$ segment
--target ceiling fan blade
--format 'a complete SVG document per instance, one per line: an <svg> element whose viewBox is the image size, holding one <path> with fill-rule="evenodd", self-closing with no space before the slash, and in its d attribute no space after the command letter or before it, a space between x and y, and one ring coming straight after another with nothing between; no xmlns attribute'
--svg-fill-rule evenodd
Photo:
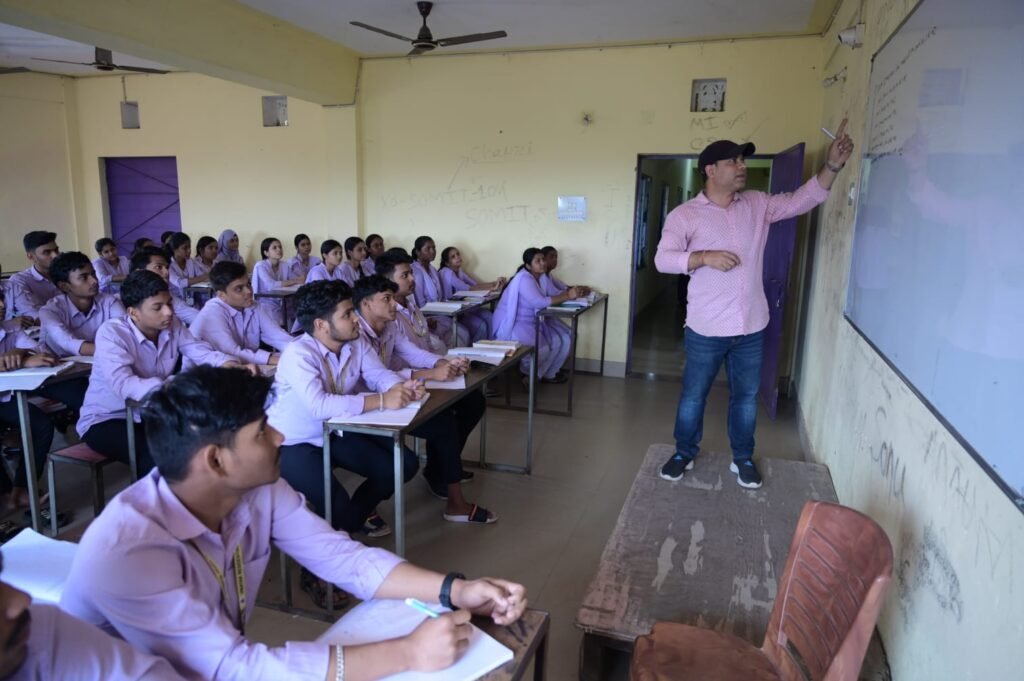
<svg viewBox="0 0 1024 681"><path fill-rule="evenodd" d="M361 22L351 21L350 24L356 26L372 31L391 37L409 42L410 42L414 39L398 34L376 27Z"/></svg>
<svg viewBox="0 0 1024 681"><path fill-rule="evenodd" d="M51 59L41 58L33 58L33 60L52 62L70 64L86 66L96 66L92 63L76 62L72 61Z"/></svg>
<svg viewBox="0 0 1024 681"><path fill-rule="evenodd" d="M0 75L4 75L20 73L30 72L30 69L23 67L0 67Z"/></svg>
<svg viewBox="0 0 1024 681"><path fill-rule="evenodd" d="M429 50L425 48L421 47L416 47L410 51L406 56L415 56L423 54Z"/></svg>
<svg viewBox="0 0 1024 681"><path fill-rule="evenodd" d="M113 65L113 68L117 70L142 73L163 74L169 73L169 71L143 67Z"/></svg>
<svg viewBox="0 0 1024 681"><path fill-rule="evenodd" d="M508 37L506 31L495 31L497 32L482 33L451 37L437 40L438 46L444 46L457 45Z"/></svg>

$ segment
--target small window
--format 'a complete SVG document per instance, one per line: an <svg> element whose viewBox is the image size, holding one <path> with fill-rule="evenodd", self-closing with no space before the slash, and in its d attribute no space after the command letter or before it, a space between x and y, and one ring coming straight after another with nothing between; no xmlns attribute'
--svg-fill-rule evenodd
<svg viewBox="0 0 1024 681"><path fill-rule="evenodd" d="M285 96L264 96L262 99L262 114L264 127L284 127L288 126L288 98Z"/></svg>
<svg viewBox="0 0 1024 681"><path fill-rule="evenodd" d="M691 112L721 112L725 110L726 79L722 78L696 79L692 81L691 100Z"/></svg>

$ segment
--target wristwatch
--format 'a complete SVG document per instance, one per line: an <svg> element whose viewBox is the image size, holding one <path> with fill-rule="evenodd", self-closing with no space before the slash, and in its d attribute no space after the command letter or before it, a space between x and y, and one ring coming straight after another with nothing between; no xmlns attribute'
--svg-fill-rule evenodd
<svg viewBox="0 0 1024 681"><path fill-rule="evenodd" d="M466 579L464 574L456 572L450 572L445 577L442 583L439 595L439 603L444 607L454 611L460 609L451 602L451 590L453 583L456 579Z"/></svg>
<svg viewBox="0 0 1024 681"><path fill-rule="evenodd" d="M827 160L825 166L834 173L838 173L845 167L845 163L835 167L830 163Z"/></svg>

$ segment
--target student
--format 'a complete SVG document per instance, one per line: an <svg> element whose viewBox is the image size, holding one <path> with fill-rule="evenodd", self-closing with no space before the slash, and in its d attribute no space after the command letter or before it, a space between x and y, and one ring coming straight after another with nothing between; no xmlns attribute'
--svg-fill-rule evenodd
<svg viewBox="0 0 1024 681"><path fill-rule="evenodd" d="M202 271L191 255L191 240L187 234L180 232L173 232L165 243L165 251L169 264L169 286L177 293L179 298L186 298L186 287L208 281L208 273Z"/></svg>
<svg viewBox="0 0 1024 681"><path fill-rule="evenodd" d="M343 256L342 246L337 240L327 239L321 245L320 250L323 261L310 268L305 280L306 284L316 281L326 280L331 281L343 281L343 271L341 267Z"/></svg>
<svg viewBox="0 0 1024 681"><path fill-rule="evenodd" d="M280 354L294 339L280 327L264 308L254 304L253 290L245 266L235 262L223 261L216 264L211 271L210 279L215 295L203 308L189 329L193 336L205 341L218 351L258 365L277 365ZM276 348L279 352L274 353L260 349L261 343Z"/></svg>
<svg viewBox="0 0 1024 681"><path fill-rule="evenodd" d="M365 239L368 255L367 260L363 263L363 267L368 275L375 273L375 259L384 254L385 248L383 238L378 234L371 234Z"/></svg>
<svg viewBox="0 0 1024 681"><path fill-rule="evenodd" d="M367 249L365 244L361 238L353 236L346 239L344 243L344 250L347 260L341 265L342 275L342 280L351 287L355 286L356 282L360 279L371 274L365 267L365 262L367 258Z"/></svg>
<svg viewBox="0 0 1024 681"><path fill-rule="evenodd" d="M497 520L497 515L464 500L460 483L474 478L462 469L461 455L469 435L480 421L486 408L486 403L481 393L475 390L446 411L440 413L411 434L427 440L427 463L423 475L434 495L448 501L443 519L453 522L491 523ZM447 381L469 372L469 362L462 358L449 360L421 349L410 340L397 319L397 304L394 298L399 286L380 275L374 275L359 281L353 293L353 301L358 310L363 339L367 341L385 366L394 371L408 371L413 379Z"/></svg>
<svg viewBox="0 0 1024 681"><path fill-rule="evenodd" d="M201 236L196 245L197 254L194 259L198 270L203 273L208 273L215 263L219 248L217 241L213 237L207 236Z"/></svg>
<svg viewBox="0 0 1024 681"><path fill-rule="evenodd" d="M256 366L249 364L242 365L235 357L216 351L205 341L197 340L177 318L166 280L152 271L137 269L132 272L122 285L121 297L127 316L106 321L97 332L95 358L84 402L76 429L80 437L95 451L122 462L129 462L125 407L127 400L140 402L174 372L183 357L196 364L207 363L226 366L244 366L255 372ZM146 473L153 465L141 425L134 424L139 475Z"/></svg>
<svg viewBox="0 0 1024 681"><path fill-rule="evenodd" d="M0 681L39 681L52 679L94 681L183 681L167 660L139 651L119 638L110 636L91 624L79 620L64 612L57 605L33 603L31 596L4 582L0 582L0 639L4 644L0 649ZM4 565L0 554L0 572Z"/></svg>
<svg viewBox="0 0 1024 681"><path fill-rule="evenodd" d="M104 293L116 293L119 289L120 284L129 272L129 261L127 257L118 255L116 244L111 238L105 237L96 241L95 249L99 256L92 264L99 279L100 291Z"/></svg>
<svg viewBox="0 0 1024 681"><path fill-rule="evenodd" d="M59 253L55 233L44 231L32 231L23 236L23 245L31 266L13 275L7 283L8 318L25 316L38 321L39 311L46 302L60 293L50 278L49 269L52 262Z"/></svg>
<svg viewBox="0 0 1024 681"><path fill-rule="evenodd" d="M379 678L406 671L437 671L449 667L466 647L470 614L488 617L500 626L517 622L527 605L523 586L497 579L466 580L456 573L445 576L415 566L383 549L367 547L334 530L305 506L303 498L280 477L282 435L268 421L263 407L271 392L271 380L237 371L200 367L176 376L151 397L144 410L147 434L158 468L114 498L87 530L77 550L61 603L63 610L117 634L139 649L165 658L190 679L292 679L300 681ZM416 599L450 604L459 610L425 621L409 635L375 643L342 647L314 641L291 641L275 648L248 640L244 634L274 545L325 579L365 599ZM315 285L336 288L336 282Z"/></svg>
<svg viewBox="0 0 1024 681"><path fill-rule="evenodd" d="M160 246L166 246L170 238L173 234L178 233L174 230L166 230L161 233L160 238Z"/></svg>
<svg viewBox="0 0 1024 681"><path fill-rule="evenodd" d="M558 265L558 252L556 248L552 246L546 246L541 249L544 256L546 270L545 274L541 276L540 281L541 288L545 295L554 296L564 293L571 287L558 279L552 274ZM576 287L581 296L586 294L590 291L589 287L577 285Z"/></svg>
<svg viewBox="0 0 1024 681"><path fill-rule="evenodd" d="M506 288L493 316L493 338L503 340L514 340L527 345L539 344L537 348L537 369L543 383L564 383L567 379L560 370L572 349L568 333L563 336L550 325L542 323L538 339L536 313L543 308L578 298L580 292L574 287L570 287L563 293L553 296L547 296L541 291L539 279L547 271L542 250L535 248L525 250L522 257L523 263ZM525 359L520 368L525 375L528 364Z"/></svg>
<svg viewBox="0 0 1024 681"><path fill-rule="evenodd" d="M251 294L267 293L279 288L292 286L304 283L304 278L297 277L291 271L287 262L283 262L283 248L280 241L275 238L265 238L260 244L261 260L254 265L251 286ZM266 312L270 319L274 320L278 326L283 327L285 323L283 312L283 304L281 299L269 298L257 298L257 305Z"/></svg>
<svg viewBox="0 0 1024 681"><path fill-rule="evenodd" d="M320 263L320 258L311 255L312 249L312 243L308 235L301 233L294 236L294 243L296 250L296 255L288 261L289 268L294 277L301 278L304 282L310 269Z"/></svg>
<svg viewBox="0 0 1024 681"><path fill-rule="evenodd" d="M481 290L493 292L499 292L507 282L504 276L493 282L479 283L462 269L462 258L459 249L452 247L448 247L441 252L442 267L439 273L440 277L443 297L449 299L455 292L469 290ZM482 308L461 316L461 321L469 331L473 343L490 337L492 315L491 311Z"/></svg>
<svg viewBox="0 0 1024 681"><path fill-rule="evenodd" d="M239 239L237 233L229 229L225 229L221 234L218 240L219 248L218 254L216 258L217 262L225 260L236 262L244 264L244 260L239 251Z"/></svg>
<svg viewBox="0 0 1024 681"><path fill-rule="evenodd" d="M176 317L187 326L193 322L198 314L198 310L190 305L186 301L175 288L169 286L169 267L168 258L165 251L156 247L145 247L133 254L130 260L130 271L146 270L155 273L168 282L170 295L172 300Z"/></svg>
<svg viewBox="0 0 1024 681"><path fill-rule="evenodd" d="M144 248L157 248L156 243L151 239L147 237L143 237L136 239L133 245L132 255Z"/></svg>
<svg viewBox="0 0 1024 681"><path fill-rule="evenodd" d="M436 320L426 318L418 308L414 294L416 284L412 269L412 259L402 248L392 248L377 259L376 266L377 273L390 280L399 287L394 296L397 303L398 319L408 337L423 350L439 355L447 355L447 344L432 332L437 326Z"/></svg>
<svg viewBox="0 0 1024 681"><path fill-rule="evenodd" d="M425 236L421 236L416 239L412 253L412 269L415 279L414 295L417 306L421 308L429 302L438 302L446 300L444 296L439 273L432 263L436 256L436 248L432 238ZM461 347L470 344L470 334L467 328L461 323L450 317L436 317L436 335L452 348L452 325L456 324L456 344Z"/></svg>
<svg viewBox="0 0 1024 681"><path fill-rule="evenodd" d="M62 293L45 304L40 312L41 340L56 357L84 356L94 356L96 333L101 324L110 319L124 316L125 312L117 296L99 292L99 284L93 266L84 254L73 251L60 254L51 264L50 273L54 282Z"/></svg>

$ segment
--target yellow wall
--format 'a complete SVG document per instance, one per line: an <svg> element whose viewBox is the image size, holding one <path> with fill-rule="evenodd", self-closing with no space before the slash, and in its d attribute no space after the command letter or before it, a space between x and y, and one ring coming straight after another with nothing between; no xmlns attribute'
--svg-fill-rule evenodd
<svg viewBox="0 0 1024 681"><path fill-rule="evenodd" d="M1005 680L1021 678L1024 593L1015 571L1024 568L1024 517L919 400L842 317L850 261L853 230L853 210L839 192L823 207L815 248L804 355L800 367L799 391L801 418L814 455L829 466L841 502L861 509L884 525L895 547L896 574L879 624L895 679L926 679L930 681ZM863 49L834 51L835 34L826 37L822 59L826 76L847 67L847 81L826 91L822 125L832 126L849 113L852 133L863 148L869 94L870 58L916 4L911 0L866 3L867 40ZM853 24L860 3L846 0L835 25L840 28ZM844 188L859 175L859 164L855 158L838 182Z"/></svg>
<svg viewBox="0 0 1024 681"><path fill-rule="evenodd" d="M307 232L317 244L328 235L342 239L357 232L355 114L351 107L328 108L289 98L289 127L262 128L260 96L270 93L195 74L127 77L128 99L140 102L141 130L120 129L121 78L117 77L80 78L74 81L77 136L76 181L81 187L82 201L78 229L84 245L108 233L101 180L101 158L125 156L176 156L183 230L196 240L203 234L216 237L225 227L235 229L240 235L243 254L251 264L259 259L258 242L267 235L281 238L287 254L292 252L291 239L296 232Z"/></svg>
<svg viewBox="0 0 1024 681"><path fill-rule="evenodd" d="M468 258L470 269L487 278L512 273L525 246L553 243L561 250L560 276L567 281L590 283L611 294L607 359L623 364L626 354L635 173L638 153L695 153L713 138L755 139L761 153L780 151L797 142L818 140L821 105L820 38L709 43L701 45L446 57L415 60L385 59L364 62L360 106L363 227L407 248L418 234L432 235L440 247L456 243ZM703 77L728 78L727 112L702 118L689 112L690 80ZM556 220L556 199L559 194L587 196L589 217L585 223L561 223ZM600 319L582 322L580 350L584 357L598 357ZM590 126L581 122L585 111L593 116Z"/></svg>
<svg viewBox="0 0 1024 681"><path fill-rule="evenodd" d="M35 230L46 230L58 233L58 244L68 251L77 245L66 127L65 87L70 84L70 80L39 74L15 74L0 77L0 198L0 219L3 229L0 245L0 265L4 271L23 269L28 265L21 240L24 233Z"/></svg>

